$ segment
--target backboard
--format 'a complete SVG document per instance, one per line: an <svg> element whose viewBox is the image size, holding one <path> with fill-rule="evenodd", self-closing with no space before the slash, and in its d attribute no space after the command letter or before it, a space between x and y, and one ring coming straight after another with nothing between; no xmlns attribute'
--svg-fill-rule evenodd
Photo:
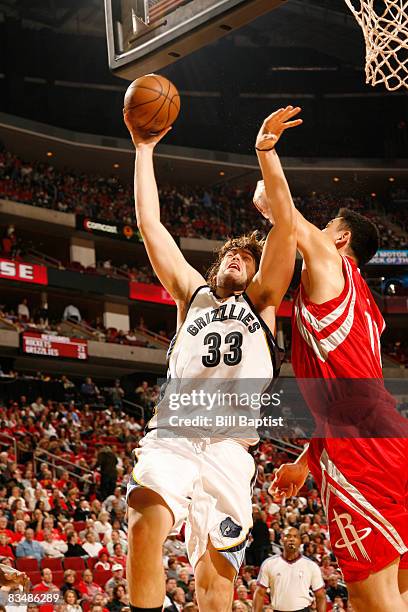
<svg viewBox="0 0 408 612"><path fill-rule="evenodd" d="M105 10L109 65L110 69L117 75L127 79L132 80L144 74L156 71L184 56L212 42L282 4L286 0L105 0Z"/></svg>

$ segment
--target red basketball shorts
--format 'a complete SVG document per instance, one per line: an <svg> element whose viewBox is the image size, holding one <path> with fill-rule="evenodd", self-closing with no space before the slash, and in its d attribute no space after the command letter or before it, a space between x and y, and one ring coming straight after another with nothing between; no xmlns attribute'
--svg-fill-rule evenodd
<svg viewBox="0 0 408 612"><path fill-rule="evenodd" d="M310 444L308 455L310 469L321 491L322 502L327 516L331 545L345 579L349 582L362 580L385 567L400 556L400 568L408 569L408 439L369 438L342 439L327 438L329 439L313 439Z"/></svg>

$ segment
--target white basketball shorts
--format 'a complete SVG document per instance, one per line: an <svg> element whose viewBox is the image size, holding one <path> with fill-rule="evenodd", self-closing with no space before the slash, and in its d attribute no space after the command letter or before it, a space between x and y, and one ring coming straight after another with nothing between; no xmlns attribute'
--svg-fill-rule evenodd
<svg viewBox="0 0 408 612"><path fill-rule="evenodd" d="M179 438L157 439L157 431L152 431L144 437L135 452L136 462L128 484L127 499L135 488L145 487L157 492L169 506L174 516L173 534L179 532L184 522L186 523L185 537L190 564L194 567L207 548L208 538L216 549L222 553L238 572L243 561L249 532L252 526L252 488L256 473L256 466L253 458L238 442L231 440L214 441Z"/></svg>

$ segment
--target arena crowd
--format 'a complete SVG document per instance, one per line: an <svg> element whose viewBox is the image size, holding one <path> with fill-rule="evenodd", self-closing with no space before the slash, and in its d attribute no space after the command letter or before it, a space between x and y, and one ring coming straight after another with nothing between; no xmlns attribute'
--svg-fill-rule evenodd
<svg viewBox="0 0 408 612"><path fill-rule="evenodd" d="M110 395L117 383L101 391L90 378L75 384L64 375L59 382L64 388L64 397L59 401L47 398L47 387L55 393L55 381L42 374L44 397L19 396L0 403L1 434L16 439L16 445L0 453L0 561L26 571L32 583L32 593L53 593L59 602L47 607L28 606L29 610L68 612L82 610L95 612L126 609L127 599L126 565L127 539L125 488L133 463L132 452L143 435L144 419L124 413L121 394ZM234 610L250 611L260 563L272 554L280 554L282 534L286 527L297 527L300 533L302 553L319 565L327 590L328 609L348 609L347 593L328 541L326 521L319 496L312 480L308 480L300 496L279 503L266 492L275 468L291 459L289 447L263 439L256 453L258 473L253 495L254 526L247 551L246 564L236 582ZM182 536L170 536L163 547L163 562L166 574L166 606L173 610L196 612L195 585ZM157 399L158 387L142 380L133 389L148 415ZM272 610L265 601L264 612ZM300 450L305 440L297 439ZM22 375L16 375L22 383L26 378ZM32 377L38 381L41 373ZM287 431L292 439L294 431Z"/></svg>
<svg viewBox="0 0 408 612"><path fill-rule="evenodd" d="M26 162L4 149L0 154L0 198L87 216L106 221L121 221L126 224L134 225L133 184L124 184L115 176L107 177L85 174L79 171L65 169L62 173L50 164L41 162ZM223 241L227 235L238 235L257 228L262 231L267 229L269 223L260 217L255 208L249 206L253 195L254 185L238 188L225 184L213 188L160 186L161 216L163 223L169 227L174 235L184 237L198 237ZM345 197L313 192L307 196L295 197L296 205L309 220L323 228L340 207L346 206L371 216L380 228L383 248L407 248L407 237L404 233L407 226L406 206L400 206L406 195L403 190L394 190L386 200L381 201L373 194L364 197ZM384 215L393 222L385 220Z"/></svg>

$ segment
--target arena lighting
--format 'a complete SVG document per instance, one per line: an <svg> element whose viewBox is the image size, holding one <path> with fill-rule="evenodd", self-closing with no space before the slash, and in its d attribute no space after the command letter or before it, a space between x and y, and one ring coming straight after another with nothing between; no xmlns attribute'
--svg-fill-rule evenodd
<svg viewBox="0 0 408 612"><path fill-rule="evenodd" d="M334 178L333 176L333 181L335 182L339 182L340 180L340 178L335 176Z"/></svg>
<svg viewBox="0 0 408 612"><path fill-rule="evenodd" d="M220 171L219 174L220 176L224 176L225 174L225 172L224 171Z"/></svg>
<svg viewBox="0 0 408 612"><path fill-rule="evenodd" d="M116 169L120 167L118 163L114 163L113 165L113 169L114 168Z"/></svg>
<svg viewBox="0 0 408 612"><path fill-rule="evenodd" d="M388 178L389 182L394 182L395 181L395 177L390 177Z"/></svg>
<svg viewBox="0 0 408 612"><path fill-rule="evenodd" d="M377 194L373 192L372 194L371 192L371 197L374 198L375 198Z"/></svg>
<svg viewBox="0 0 408 612"><path fill-rule="evenodd" d="M47 158L48 157L52 157L53 156L53 152L49 151L46 153Z"/></svg>

